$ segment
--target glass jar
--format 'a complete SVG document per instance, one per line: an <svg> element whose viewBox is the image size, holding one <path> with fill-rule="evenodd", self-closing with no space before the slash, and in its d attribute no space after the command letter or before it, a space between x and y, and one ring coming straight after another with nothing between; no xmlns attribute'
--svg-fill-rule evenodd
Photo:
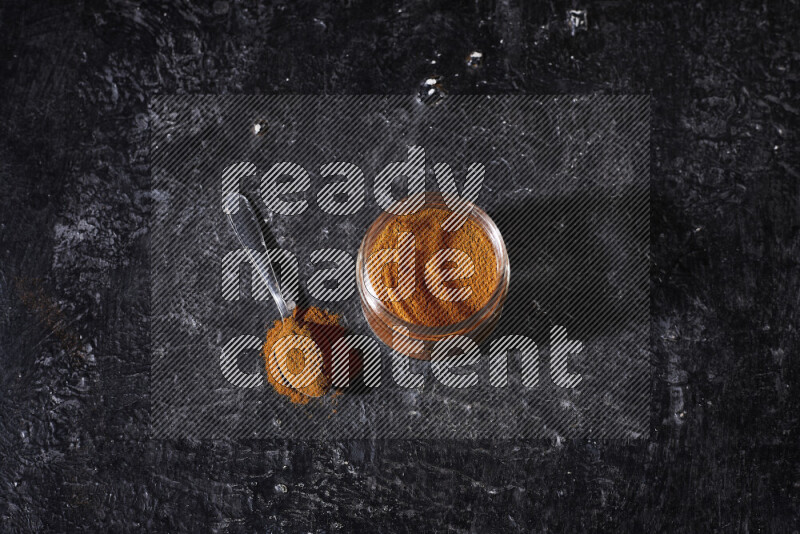
<svg viewBox="0 0 800 534"><path fill-rule="evenodd" d="M496 260L495 284L486 304L464 320L444 326L426 326L406 321L395 314L366 287L368 283L367 262L374 243L385 227L399 216L387 211L381 214L368 229L359 248L356 265L357 285L363 312L368 324L377 337L394 350L411 357L429 361L434 344L441 339L454 335L466 336L479 343L486 339L499 320L508 290L510 275L510 265L505 244L497 226L487 214L475 205L467 202L472 209L466 219L472 221L485 232L491 242ZM442 194L438 192L425 192L425 205L421 209L438 207L450 211ZM417 285L425 282L417 280Z"/></svg>

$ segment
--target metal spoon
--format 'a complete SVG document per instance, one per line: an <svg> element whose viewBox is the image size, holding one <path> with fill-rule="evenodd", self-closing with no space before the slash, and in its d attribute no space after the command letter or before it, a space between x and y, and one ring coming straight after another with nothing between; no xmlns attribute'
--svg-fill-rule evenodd
<svg viewBox="0 0 800 534"><path fill-rule="evenodd" d="M223 208L237 238L243 247L261 279L267 287L278 309L282 320L286 319L292 315L281 292L277 277L269 260L269 254L260 228L259 221L248 199L239 193L229 193L225 198ZM254 251L261 254L253 254Z"/></svg>
<svg viewBox="0 0 800 534"><path fill-rule="evenodd" d="M281 320L284 321L291 316L291 312L281 292L277 278L269 260L268 251L260 228L259 221L248 199L239 193L231 193L226 196L223 208L237 238L245 250L260 277L268 288L281 316ZM295 385L287 378L284 370L278 361L274 361L285 384L296 389ZM302 391L304 395L317 397L324 393L312 394ZM253 251L262 253L253 255Z"/></svg>

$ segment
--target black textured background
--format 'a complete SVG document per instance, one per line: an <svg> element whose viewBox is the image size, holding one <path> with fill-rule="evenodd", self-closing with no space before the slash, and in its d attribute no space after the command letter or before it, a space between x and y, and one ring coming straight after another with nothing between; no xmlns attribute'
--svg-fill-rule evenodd
<svg viewBox="0 0 800 534"><path fill-rule="evenodd" d="M800 225L798 141L798 1L688 2L587 1L589 29L570 36L565 2L475 1L457 7L445 2L276 2L270 5L220 0L196 5L185 2L6 2L0 16L0 531L290 531L294 532L575 530L793 532L797 527L800 463L798 459L798 324ZM154 93L415 93L420 83L435 73L449 93L647 93L652 95L652 337L654 392L652 439L636 442L389 442L149 441L148 248L149 177L147 99ZM464 58L475 49L486 54L482 68L468 69Z"/></svg>

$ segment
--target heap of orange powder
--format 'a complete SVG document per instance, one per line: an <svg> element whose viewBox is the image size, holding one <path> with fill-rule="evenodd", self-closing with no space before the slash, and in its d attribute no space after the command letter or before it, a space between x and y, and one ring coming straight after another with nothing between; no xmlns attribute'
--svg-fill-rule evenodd
<svg viewBox="0 0 800 534"><path fill-rule="evenodd" d="M406 232L413 233L415 245L415 289L407 299L396 301L384 301L384 305L395 315L407 322L430 327L450 325L465 320L486 305L496 287L498 278L494 248L489 236L474 220L468 219L455 231L445 231L441 224L453 213L443 208L427 207L412 214L395 217L381 230L371 248L371 254L383 249L396 248L399 234ZM442 249L454 249L462 251L472 260L474 272L471 276L445 282L445 286L452 288L471 287L471 294L467 299L459 301L449 301L438 298L430 291L425 282L425 267L432 256ZM382 269L383 283L388 287L397 287L399 283L399 271L396 263L387 263Z"/></svg>
<svg viewBox="0 0 800 534"><path fill-rule="evenodd" d="M305 309L295 308L289 318L275 321L273 326L267 333L266 340L262 348L262 355L265 360L268 380L276 392L287 397L293 404L306 404L313 398L322 396L330 389L332 381L332 348L335 342L345 334L345 328L340 325L340 316L316 307L311 307ZM299 388L289 385L283 378L280 365L295 375L302 373L306 365L306 355L301 349L293 349L282 355L273 354L273 347L283 336L308 336L316 343L322 354L322 370L313 380ZM359 362L351 353L349 363L349 371L351 376L359 370ZM276 358L286 358L279 362Z"/></svg>

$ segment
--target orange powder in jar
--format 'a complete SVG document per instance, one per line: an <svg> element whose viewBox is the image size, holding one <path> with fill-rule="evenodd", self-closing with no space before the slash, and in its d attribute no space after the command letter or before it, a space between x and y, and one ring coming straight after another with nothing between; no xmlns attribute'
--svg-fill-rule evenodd
<svg viewBox="0 0 800 534"><path fill-rule="evenodd" d="M430 327L446 326L465 320L486 305L498 284L497 259L490 236L474 221L468 218L456 231L446 231L441 224L454 212L440 207L426 207L412 214L395 217L381 230L371 247L370 255L384 249L398 249L398 236L409 231L414 239L414 289L410 296L401 300L382 300L390 312L407 322ZM428 273L428 280L442 280L440 287L456 290L460 288L470 287L467 298L456 300L443 299L434 294L426 281L426 265L439 251L446 249L452 249L463 252L469 258L474 269L471 275L449 280L438 273L435 268ZM401 283L400 270L396 262L388 262L370 275L373 285L385 284L386 288L398 288ZM458 265L454 260L441 263L432 262L443 270L452 270ZM381 279L375 280L376 274Z"/></svg>

